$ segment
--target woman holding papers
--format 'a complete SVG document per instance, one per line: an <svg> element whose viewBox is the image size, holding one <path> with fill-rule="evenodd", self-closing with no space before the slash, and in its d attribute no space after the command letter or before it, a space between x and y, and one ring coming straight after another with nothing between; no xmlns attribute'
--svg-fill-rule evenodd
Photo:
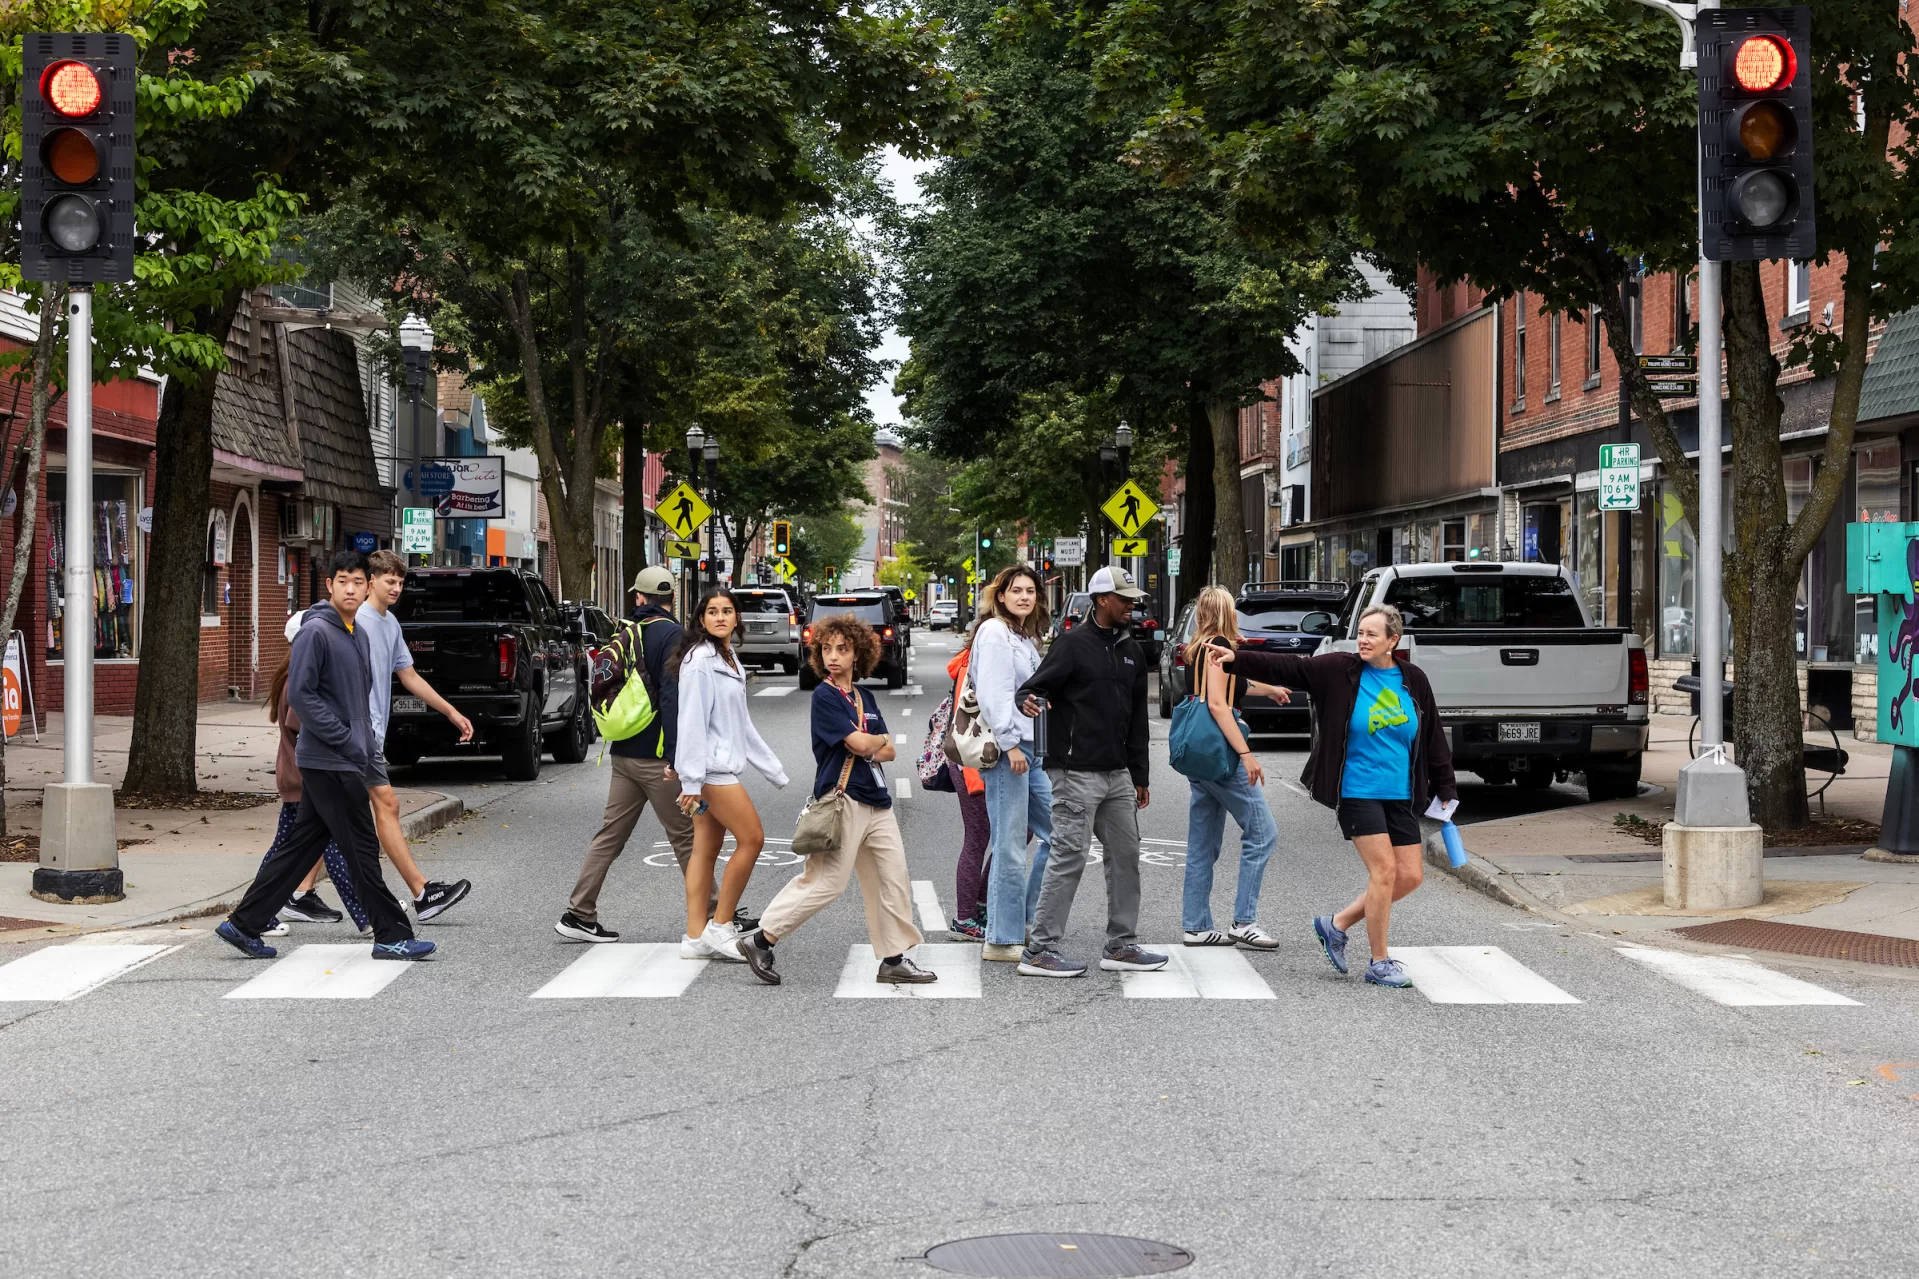
<svg viewBox="0 0 1919 1279"><path fill-rule="evenodd" d="M1204 660L1252 678L1309 691L1319 724L1302 778L1315 800L1335 809L1343 832L1353 842L1370 876L1366 890L1343 910L1313 919L1313 929L1333 967L1346 973L1347 930L1365 919L1372 959L1364 976L1367 983L1400 989L1412 985L1402 966L1388 955L1388 926L1392 904L1417 889L1423 878L1420 814L1449 819L1458 802L1449 746L1426 674L1395 651L1404 626L1397 608L1379 603L1363 611L1357 629L1357 653L1335 652L1312 657L1207 648Z"/></svg>

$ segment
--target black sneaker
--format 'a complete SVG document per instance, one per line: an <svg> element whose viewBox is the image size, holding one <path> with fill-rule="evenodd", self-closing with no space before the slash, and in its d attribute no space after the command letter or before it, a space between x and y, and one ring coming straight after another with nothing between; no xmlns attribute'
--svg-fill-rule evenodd
<svg viewBox="0 0 1919 1279"><path fill-rule="evenodd" d="M760 918L748 915L743 908L736 908L732 921L743 934L758 931L760 924Z"/></svg>
<svg viewBox="0 0 1919 1279"><path fill-rule="evenodd" d="M774 966L775 957L773 948L763 945L757 933L740 939L738 948L754 975L766 984L779 985L783 979Z"/></svg>
<svg viewBox="0 0 1919 1279"><path fill-rule="evenodd" d="M462 879L449 884L437 881L429 881L420 896L413 901L417 920L425 922L435 918L462 900L470 891L471 886L469 881Z"/></svg>
<svg viewBox="0 0 1919 1279"><path fill-rule="evenodd" d="M555 925L555 931L564 938L585 942L613 942L618 940L619 934L603 927L595 921L583 921L570 912L565 912Z"/></svg>
<svg viewBox="0 0 1919 1279"><path fill-rule="evenodd" d="M289 900L279 913L280 918L297 922L338 923L344 919L343 913L331 907L312 889Z"/></svg>

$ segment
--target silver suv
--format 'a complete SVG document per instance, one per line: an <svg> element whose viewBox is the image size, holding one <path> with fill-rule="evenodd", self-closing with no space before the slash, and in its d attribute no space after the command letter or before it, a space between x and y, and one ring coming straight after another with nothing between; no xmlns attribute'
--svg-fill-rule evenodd
<svg viewBox="0 0 1919 1279"><path fill-rule="evenodd" d="M785 589L777 587L743 587L732 590L741 615L734 649L743 663L768 669L777 667L789 674L797 673L801 664L799 603Z"/></svg>

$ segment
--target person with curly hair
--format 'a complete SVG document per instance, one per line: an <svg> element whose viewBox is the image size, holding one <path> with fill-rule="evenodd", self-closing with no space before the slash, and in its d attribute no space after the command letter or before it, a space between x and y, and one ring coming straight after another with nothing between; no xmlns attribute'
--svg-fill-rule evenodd
<svg viewBox="0 0 1919 1279"><path fill-rule="evenodd" d="M816 799L838 790L846 796L839 849L810 856L802 873L783 886L763 913L759 929L742 937L739 949L758 979L774 986L783 981L774 961L774 946L844 893L850 876L858 874L874 956L881 957L875 981L890 984L925 984L937 981L937 974L921 968L905 953L923 940L915 924L903 840L881 764L896 758L893 741L875 701L857 685L879 663L880 643L872 628L849 613L815 621L807 660L823 681L812 691L812 747L817 766L813 794Z"/></svg>

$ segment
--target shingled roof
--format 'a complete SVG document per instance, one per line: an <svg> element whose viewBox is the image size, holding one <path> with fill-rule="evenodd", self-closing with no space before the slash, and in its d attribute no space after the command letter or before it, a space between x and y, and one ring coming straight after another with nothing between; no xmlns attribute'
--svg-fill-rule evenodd
<svg viewBox="0 0 1919 1279"><path fill-rule="evenodd" d="M292 392L293 410L303 456L305 493L318 500L360 507L386 507L392 491L381 485L373 453L366 403L362 395L356 348L350 336L337 330L314 328L283 332Z"/></svg>
<svg viewBox="0 0 1919 1279"><path fill-rule="evenodd" d="M212 421L213 442L217 451L264 465L258 469L275 468L296 478L304 463L288 426L279 375L273 325L256 325L247 299L243 299L227 343L229 366L217 376Z"/></svg>
<svg viewBox="0 0 1919 1279"><path fill-rule="evenodd" d="M1894 316L1889 320L1865 374L1858 414L1860 422L1899 417L1919 413L1919 307Z"/></svg>

